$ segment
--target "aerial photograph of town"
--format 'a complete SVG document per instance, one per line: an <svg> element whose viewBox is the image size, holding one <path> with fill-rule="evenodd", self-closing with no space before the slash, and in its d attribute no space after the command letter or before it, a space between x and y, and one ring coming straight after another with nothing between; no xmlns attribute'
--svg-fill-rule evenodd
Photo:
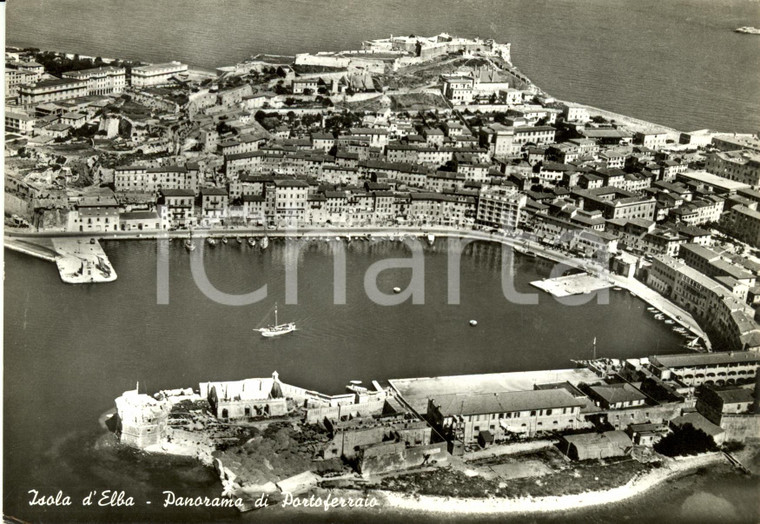
<svg viewBox="0 0 760 524"><path fill-rule="evenodd" d="M4 141L2 512L5 523L341 523L450 522L613 523L760 523L760 3L755 0L286 0L213 0L198 3L163 0L10 0L0 5L5 30Z"/></svg>

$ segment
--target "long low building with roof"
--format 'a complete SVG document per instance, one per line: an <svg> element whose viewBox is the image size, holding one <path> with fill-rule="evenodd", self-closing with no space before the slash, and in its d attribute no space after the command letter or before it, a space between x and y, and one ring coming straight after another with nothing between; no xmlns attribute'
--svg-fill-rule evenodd
<svg viewBox="0 0 760 524"><path fill-rule="evenodd" d="M695 386L710 383L718 383L719 379L726 383L749 382L754 381L757 375L757 370L760 365L760 354L752 351L733 352L689 353L666 355L657 355L650 357L650 368L655 375L664 380L676 378L688 385Z"/></svg>
<svg viewBox="0 0 760 524"><path fill-rule="evenodd" d="M188 69L188 65L173 60L172 62L134 67L131 70L130 81L132 86L137 87L145 87L166 84L173 78L187 73Z"/></svg>
<svg viewBox="0 0 760 524"><path fill-rule="evenodd" d="M600 459L623 456L627 454L632 448L633 444L629 436L624 431L609 431L602 433L587 433L571 435L565 435L559 447L569 457L576 460L587 460Z"/></svg>
<svg viewBox="0 0 760 524"><path fill-rule="evenodd" d="M444 434L467 445L482 440L493 438L499 440L511 434L532 436L540 432L562 431L579 428L582 423L580 416L581 408L586 405L585 395L581 398L572 394L569 389L558 387L547 389L537 389L523 391L437 395L429 400L427 415L429 422Z"/></svg>
<svg viewBox="0 0 760 524"><path fill-rule="evenodd" d="M44 80L31 85L24 85L19 88L19 98L21 105L27 106L70 99L89 95L87 81L75 79L57 79Z"/></svg>

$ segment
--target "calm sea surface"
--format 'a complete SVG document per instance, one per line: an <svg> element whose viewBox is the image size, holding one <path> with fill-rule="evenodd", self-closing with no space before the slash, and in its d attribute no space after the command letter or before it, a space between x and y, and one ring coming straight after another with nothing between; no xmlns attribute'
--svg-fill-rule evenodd
<svg viewBox="0 0 760 524"><path fill-rule="evenodd" d="M154 458L114 447L98 424L98 417L113 406L113 399L139 381L141 391L193 386L201 381L266 376L277 370L284 381L327 392L341 392L347 381L571 367L570 359L591 357L593 337L597 337L598 356L634 357L682 350L683 339L645 310L647 305L625 292L610 291L610 304L563 305L544 293L536 306L517 305L506 301L501 289L501 253L499 247L479 242L466 247L461 266L461 305L447 305L447 242L440 240L425 252L425 305L378 306L364 292L365 270L377 260L410 256L407 247L398 243L353 242L347 246L346 305L333 305L333 243L312 242L295 255L276 241L266 251L232 243L204 249L203 257L208 278L220 291L245 294L267 283L268 298L259 304L237 307L220 305L206 297L192 280L188 254L178 241L169 245L169 305L157 305L156 242L104 242L104 247L119 275L112 284L77 286L61 284L55 265L6 250L5 287L4 501L7 514L56 521L60 508L41 513L26 506L29 488L55 493L62 488L81 499L91 489L125 489L140 501L139 507L110 513L83 511L82 518L145 518L206 519L223 515L157 509L162 489L217 495L220 487L210 472L192 463ZM528 282L548 276L553 266L542 260L517 258L514 283L519 292L535 291ZM280 303L280 321L297 321L299 332L277 339L264 339L251 330L263 324L275 300ZM391 269L380 273L377 286L389 295L394 286L406 287L412 275L408 269ZM298 304L285 304L285 263L298 264ZM466 323L473 318L480 322L475 330Z"/></svg>
<svg viewBox="0 0 760 524"><path fill-rule="evenodd" d="M156 0L8 0L7 39L9 43L76 52L93 56L120 57L156 61L179 59L196 66L212 68L233 63L258 53L288 54L358 48L362 40L401 34L435 34L445 31L455 35L488 37L513 44L513 62L540 86L557 97L581 102L685 130L708 128L724 131L753 132L760 130L760 37L733 33L738 26L760 26L760 2L747 0L462 0L288 0L230 0L203 2Z"/></svg>

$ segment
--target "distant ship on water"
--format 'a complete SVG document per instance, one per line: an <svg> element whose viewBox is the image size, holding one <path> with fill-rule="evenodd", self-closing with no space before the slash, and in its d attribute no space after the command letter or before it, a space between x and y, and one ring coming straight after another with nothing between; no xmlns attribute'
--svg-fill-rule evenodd
<svg viewBox="0 0 760 524"><path fill-rule="evenodd" d="M760 28L758 28L747 26L746 26L735 29L735 32L745 34L755 34L760 35Z"/></svg>

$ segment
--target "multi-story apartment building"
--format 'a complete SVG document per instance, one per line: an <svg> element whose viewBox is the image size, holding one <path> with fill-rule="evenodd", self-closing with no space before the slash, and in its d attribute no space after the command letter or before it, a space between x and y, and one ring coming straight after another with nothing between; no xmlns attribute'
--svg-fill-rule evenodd
<svg viewBox="0 0 760 524"><path fill-rule="evenodd" d="M746 184L750 186L754 189L760 188L760 153L748 150L738 150L736 151L720 151L709 154L707 158L705 168L707 172L738 182Z"/></svg>
<svg viewBox="0 0 760 524"><path fill-rule="evenodd" d="M760 248L760 211L755 210L743 205L736 205L729 211L724 219L724 223L732 235L756 248Z"/></svg>
<svg viewBox="0 0 760 524"><path fill-rule="evenodd" d="M322 166L321 174L318 179L321 182L336 185L357 185L359 181L359 173L358 168L352 167L344 167L333 164L327 164Z"/></svg>
<svg viewBox="0 0 760 524"><path fill-rule="evenodd" d="M272 186L267 186L266 192L267 202L272 207L268 211L268 219L283 219L289 222L297 223L303 219L306 212L308 191L309 187L308 183L302 180L290 179L282 179L280 180L274 180Z"/></svg>
<svg viewBox="0 0 760 524"><path fill-rule="evenodd" d="M718 347L737 350L760 347L760 329L753 319L754 311L744 302L740 300L726 287L688 265L684 261L665 255L655 257L647 275L647 285L690 312L705 325L706 330Z"/></svg>
<svg viewBox="0 0 760 524"><path fill-rule="evenodd" d="M18 133L28 135L34 134L36 118L27 114L10 111L5 111L5 130L8 132Z"/></svg>
<svg viewBox="0 0 760 524"><path fill-rule="evenodd" d="M668 137L667 133L649 132L638 132L634 134L634 143L637 144L642 145L647 148L654 149L659 149L666 145Z"/></svg>
<svg viewBox="0 0 760 524"><path fill-rule="evenodd" d="M520 126L513 129L513 144L521 148L523 146L527 144L539 145L555 143L556 129L551 126Z"/></svg>
<svg viewBox="0 0 760 524"><path fill-rule="evenodd" d="M88 95L100 95L117 94L123 92L127 84L126 79L126 70L122 67L113 67L109 66L75 71L70 71L62 74L63 78L67 78L80 81L85 81L87 84Z"/></svg>
<svg viewBox="0 0 760 524"><path fill-rule="evenodd" d="M193 190L185 189L161 189L158 208L160 213L162 222L169 225L172 228L189 228L196 224L196 220L194 211L196 194Z"/></svg>
<svg viewBox="0 0 760 524"><path fill-rule="evenodd" d="M517 228L521 211L527 201L527 196L523 194L518 194L516 188L512 187L495 187L487 190L481 191L478 200L476 223L481 225L508 230L513 230Z"/></svg>
<svg viewBox="0 0 760 524"><path fill-rule="evenodd" d="M453 195L437 193L420 192L410 194L410 200L407 217L409 221L413 223L455 226L471 225L474 221L477 200L473 197L457 198Z"/></svg>
<svg viewBox="0 0 760 524"><path fill-rule="evenodd" d="M474 78L470 76L461 76L454 75L443 77L443 95L454 104L469 104L473 102L474 86Z"/></svg>
<svg viewBox="0 0 760 524"><path fill-rule="evenodd" d="M416 163L418 158L418 149L416 146L412 145L396 143L391 143L386 148L386 158L388 162Z"/></svg>
<svg viewBox="0 0 760 524"><path fill-rule="evenodd" d="M709 195L704 197L670 210L670 215L677 221L689 225L698 225L710 222L719 222L724 209L725 200L715 195Z"/></svg>
<svg viewBox="0 0 760 524"><path fill-rule="evenodd" d="M549 126L523 126L511 127L496 123L481 128L481 145L487 148L490 155L498 157L507 157L519 155L523 147L529 144L538 145L546 145L555 142L556 128Z"/></svg>
<svg viewBox="0 0 760 524"><path fill-rule="evenodd" d="M384 147L388 142L388 137L389 133L387 129L379 128L351 128L350 133L351 135L368 141L371 147Z"/></svg>
<svg viewBox="0 0 760 524"><path fill-rule="evenodd" d="M180 75L186 74L188 69L188 65L175 61L167 63L146 65L132 68L130 82L133 87L144 87L160 85L170 82L171 78Z"/></svg>
<svg viewBox="0 0 760 524"><path fill-rule="evenodd" d="M125 166L117 167L114 172L114 184L116 192L131 192L156 193L165 189L177 189L190 190L197 195L199 180L199 170L196 164L188 164L184 166L167 166L157 167L135 166Z"/></svg>
<svg viewBox="0 0 760 524"><path fill-rule="evenodd" d="M229 196L227 190L222 188L202 188L200 192L201 194L201 207L202 219L206 224L211 225L218 224L227 218L229 209Z"/></svg>
<svg viewBox="0 0 760 524"><path fill-rule="evenodd" d="M620 188L612 187L605 187L597 189L573 191L576 200L582 201L582 207L587 210L600 210L606 219L622 219L626 220L639 219L653 220L655 213L656 201L654 197L636 195Z"/></svg>
<svg viewBox="0 0 760 524"><path fill-rule="evenodd" d="M88 86L86 81L65 78L63 79L44 80L32 85L23 85L19 87L19 100L21 105L28 106L71 99L88 95Z"/></svg>
<svg viewBox="0 0 760 524"><path fill-rule="evenodd" d="M587 399L576 397L564 388L521 391L439 395L429 400L427 417L434 427L443 434L466 445L476 442L486 434L499 440L510 434L520 434L526 436L532 436L543 431L549 432L576 429L580 427L580 410L586 403Z"/></svg>
<svg viewBox="0 0 760 524"><path fill-rule="evenodd" d="M98 232L117 231L119 227L119 211L117 206L104 203L102 205L95 203L82 203L69 213L67 229L73 232Z"/></svg>
<svg viewBox="0 0 760 524"><path fill-rule="evenodd" d="M655 375L664 380L676 378L689 386L699 386L705 384L714 384L718 385L742 383L750 383L754 381L760 364L760 353L745 351L737 352L688 353L683 354L659 355L649 357L650 368Z"/></svg>
<svg viewBox="0 0 760 524"><path fill-rule="evenodd" d="M21 69L17 69L6 67L5 70L5 91L7 99L14 98L18 95L19 87L23 85L33 84L40 78L34 73Z"/></svg>
<svg viewBox="0 0 760 524"><path fill-rule="evenodd" d="M562 103L561 105L563 118L569 122L586 123L590 119L588 109L584 106L572 103Z"/></svg>

